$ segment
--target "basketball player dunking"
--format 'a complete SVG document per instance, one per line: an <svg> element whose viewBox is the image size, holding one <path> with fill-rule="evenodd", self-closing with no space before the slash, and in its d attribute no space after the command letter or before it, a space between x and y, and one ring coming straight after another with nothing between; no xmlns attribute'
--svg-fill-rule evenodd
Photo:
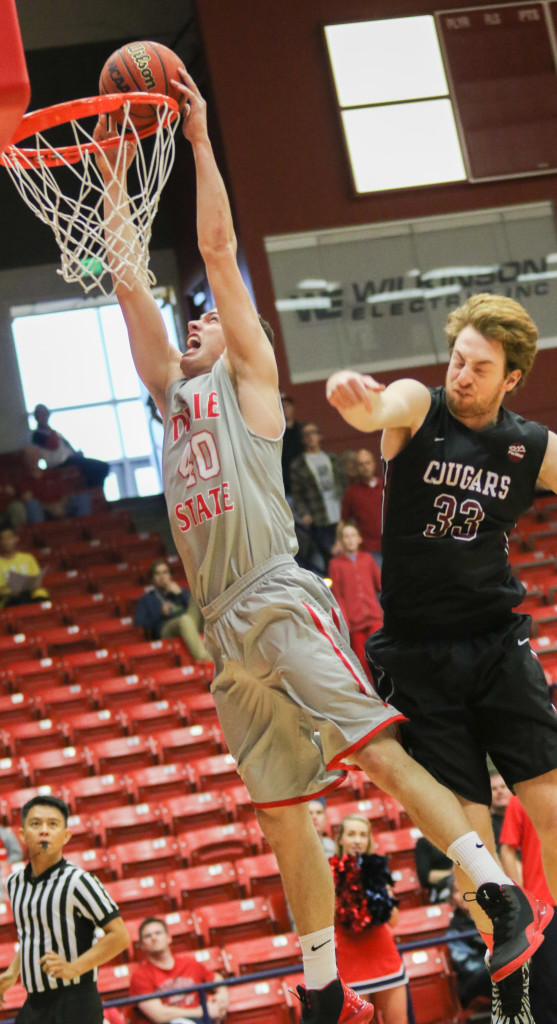
<svg viewBox="0 0 557 1024"><path fill-rule="evenodd" d="M382 452L386 467L382 581L383 627L367 640L366 651L380 693L409 718L401 727L402 738L414 757L457 795L469 821L490 850L495 850L490 814L491 790L485 753L489 753L508 786L518 794L542 841L545 872L555 901L557 897L557 721L542 668L529 646L530 617L512 612L525 593L509 567L507 537L522 513L532 505L536 485L557 491L557 435L504 409L502 400L523 382L535 359L538 330L522 306L510 298L479 293L449 315L446 331L451 356L444 388L429 389L415 380L398 380L385 389L369 376L343 370L330 378L327 387L328 400L352 426L362 430L383 429Z"/></svg>
<svg viewBox="0 0 557 1024"><path fill-rule="evenodd" d="M296 546L292 517L284 496L281 469L281 440L284 427L274 352L241 276L236 259L236 242L228 200L207 133L206 105L190 75L183 73L180 88L184 98L184 134L192 146L196 171L198 240L216 307L189 324L184 355L170 345L159 309L143 279L116 286L138 372L154 399L165 422L163 465L166 498L174 540L206 622L205 640L214 657L216 673L212 690L226 741L254 803L260 824L276 856L302 947L306 987L299 986L304 1024L366 1023L374 1011L339 980L336 969L333 931L334 897L331 873L306 805L341 782L346 765L358 765L383 789L403 802L418 826L467 871L480 902L499 923L491 968L497 978L515 971L539 942L550 912L509 881L484 847L454 796L405 753L395 738L393 723L403 716L377 698L350 648L348 631L326 585L294 562ZM111 228L121 228L123 242L133 245L133 226L119 205L119 188L107 180L105 214ZM96 138L106 136L106 127L99 122Z"/></svg>

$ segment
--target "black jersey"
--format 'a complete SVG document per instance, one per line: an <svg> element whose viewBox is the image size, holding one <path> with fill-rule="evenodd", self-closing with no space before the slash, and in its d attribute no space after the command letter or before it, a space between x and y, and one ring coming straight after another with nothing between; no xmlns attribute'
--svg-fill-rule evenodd
<svg viewBox="0 0 557 1024"><path fill-rule="evenodd" d="M497 425L476 432L452 416L447 407L444 387L431 389L431 406L424 422L404 450L385 466L385 495L383 534L382 600L385 631L398 637L464 636L494 628L505 620L524 595L524 588L512 574L508 560L508 535L522 513L530 507L547 444L548 429L502 408Z"/></svg>

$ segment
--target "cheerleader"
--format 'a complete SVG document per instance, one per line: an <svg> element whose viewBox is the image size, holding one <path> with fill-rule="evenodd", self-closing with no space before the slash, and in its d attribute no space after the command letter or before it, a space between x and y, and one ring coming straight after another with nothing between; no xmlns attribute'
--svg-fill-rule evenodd
<svg viewBox="0 0 557 1024"><path fill-rule="evenodd" d="M335 914L338 973L348 985L358 984L359 995L370 995L376 1008L380 1013L384 1024L408 1024L407 1001L407 975L389 925L395 924L398 914L397 901L392 892L392 881L385 858L373 853L370 822L365 818L351 813L342 820L338 837L338 854L330 859L335 886Z"/></svg>

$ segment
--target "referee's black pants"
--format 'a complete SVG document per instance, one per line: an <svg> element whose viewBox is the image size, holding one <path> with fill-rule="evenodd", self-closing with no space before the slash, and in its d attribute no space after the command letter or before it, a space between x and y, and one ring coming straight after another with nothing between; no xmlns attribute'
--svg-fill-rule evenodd
<svg viewBox="0 0 557 1024"><path fill-rule="evenodd" d="M103 1013L102 1002L95 983L86 983L66 987L53 992L30 994L16 1016L16 1024L79 1024L103 1024Z"/></svg>

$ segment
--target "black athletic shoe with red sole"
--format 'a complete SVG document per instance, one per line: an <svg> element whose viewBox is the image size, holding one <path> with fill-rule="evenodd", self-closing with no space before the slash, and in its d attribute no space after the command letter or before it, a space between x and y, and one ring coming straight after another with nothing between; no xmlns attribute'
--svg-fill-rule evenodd
<svg viewBox="0 0 557 1024"><path fill-rule="evenodd" d="M374 1009L372 1004L363 1000L352 990L343 984L338 978L322 989L308 990L302 986L297 986L297 992L302 1005L302 1011L301 1024L367 1024L373 1019Z"/></svg>
<svg viewBox="0 0 557 1024"><path fill-rule="evenodd" d="M543 942L543 932L553 917L553 908L518 886L510 884L485 883L477 890L476 899L493 924L493 934L494 944L488 967L493 980L499 982L520 968Z"/></svg>

